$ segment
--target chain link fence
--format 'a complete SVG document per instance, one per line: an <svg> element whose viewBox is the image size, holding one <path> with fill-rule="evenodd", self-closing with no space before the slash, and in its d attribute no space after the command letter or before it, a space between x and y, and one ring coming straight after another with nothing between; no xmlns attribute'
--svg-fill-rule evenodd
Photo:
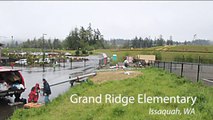
<svg viewBox="0 0 213 120"><path fill-rule="evenodd" d="M206 85L208 85L212 86L213 84L213 64L202 64L196 63L178 62L170 62L158 61L154 61L156 62L152 62L152 66L165 70L170 71L168 72L173 73L179 76L184 77L193 82L198 82L200 81Z"/></svg>

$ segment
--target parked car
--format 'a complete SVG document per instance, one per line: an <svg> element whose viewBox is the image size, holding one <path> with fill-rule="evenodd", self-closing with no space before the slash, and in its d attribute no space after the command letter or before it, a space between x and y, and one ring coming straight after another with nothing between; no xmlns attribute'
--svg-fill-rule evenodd
<svg viewBox="0 0 213 120"><path fill-rule="evenodd" d="M24 93L25 89L25 86L24 79L19 71L20 70L9 69L5 69L7 68L0 67L0 98L2 98L6 96L11 96L11 98L14 94L15 98L15 102L16 102L20 101L20 97L23 91Z"/></svg>
<svg viewBox="0 0 213 120"><path fill-rule="evenodd" d="M17 61L14 62L17 64L23 65L27 65L27 59L21 59Z"/></svg>
<svg viewBox="0 0 213 120"><path fill-rule="evenodd" d="M43 58L39 58L41 59L35 61L35 63L43 63ZM44 63L50 63L50 59L49 58L45 58L44 61Z"/></svg>

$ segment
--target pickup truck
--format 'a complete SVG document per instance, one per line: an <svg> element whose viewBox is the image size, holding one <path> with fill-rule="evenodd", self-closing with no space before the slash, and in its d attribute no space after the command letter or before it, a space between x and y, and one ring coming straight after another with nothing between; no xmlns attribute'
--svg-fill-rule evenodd
<svg viewBox="0 0 213 120"><path fill-rule="evenodd" d="M6 96L11 96L12 98L13 94L15 96L15 100L13 101L18 102L20 101L20 97L23 91L24 93L25 89L25 86L24 79L22 75L19 70L9 69L5 69L7 68L0 67L0 98L2 98Z"/></svg>

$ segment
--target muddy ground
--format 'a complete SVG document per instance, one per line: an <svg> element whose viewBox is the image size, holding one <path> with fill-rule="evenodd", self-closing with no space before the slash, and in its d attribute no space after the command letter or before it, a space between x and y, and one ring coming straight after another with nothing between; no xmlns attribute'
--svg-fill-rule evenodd
<svg viewBox="0 0 213 120"><path fill-rule="evenodd" d="M107 81L116 80L123 80L125 79L137 77L137 76L142 75L142 72L138 71L132 71L116 70L108 70L110 71L105 71L97 72L97 75L96 76L91 78L92 81L96 83L102 83Z"/></svg>

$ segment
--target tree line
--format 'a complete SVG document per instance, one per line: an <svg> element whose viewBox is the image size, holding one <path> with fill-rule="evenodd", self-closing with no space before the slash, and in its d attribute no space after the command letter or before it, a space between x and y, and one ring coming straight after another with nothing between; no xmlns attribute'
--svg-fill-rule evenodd
<svg viewBox="0 0 213 120"><path fill-rule="evenodd" d="M174 41L172 40L172 36L170 36L170 39L166 40L161 36L160 38L154 39L154 40L149 37L145 37L144 39L141 37L136 37L132 39L118 39L104 40L103 36L98 28L94 29L91 27L91 23L87 28L82 27L78 28L77 27L72 30L63 41L56 38L52 39L46 39L40 38L36 39L36 38L32 39L28 39L22 43L18 43L18 42L13 40L10 44L5 45L6 47L10 47L12 48L16 47L29 48L35 48L54 49L58 49L79 50L91 50L98 49L103 48L101 49L110 48L118 48L116 47L123 48L146 48L158 46L171 45L180 45L178 44L187 45L207 45L212 44L212 42L208 40L196 39L198 40L180 42Z"/></svg>
<svg viewBox="0 0 213 120"><path fill-rule="evenodd" d="M52 40L51 39L45 40L44 38L44 40L41 38L37 39L35 38L32 40L28 39L28 40L20 44L19 47L28 48L38 48L53 49L61 49L63 46L63 42L62 42L58 39L56 38Z"/></svg>
<svg viewBox="0 0 213 120"><path fill-rule="evenodd" d="M60 40L56 38L52 40L53 39L46 39L48 40L41 38L37 39L35 38L31 40L29 39L26 41L20 44L16 43L16 47L31 48L36 48L55 49L62 49L77 50L81 49L88 50L92 50L100 48L105 48L106 45L104 40L103 36L99 30L100 29L94 29L90 26L92 25L90 23L89 25L86 29L83 27L77 28L77 27L72 30L65 39L66 40ZM11 45L10 47L12 47Z"/></svg>
<svg viewBox="0 0 213 120"><path fill-rule="evenodd" d="M163 38L159 38L154 40L150 38L146 37L143 39L142 37L138 37L136 36L135 38L130 40L118 39L114 39L109 41L108 44L110 44L110 46L114 47L118 46L116 47L129 48L147 48L157 46L172 45L176 44L180 44L180 42L176 42L172 40L164 40Z"/></svg>
<svg viewBox="0 0 213 120"><path fill-rule="evenodd" d="M213 43L212 41L208 40L198 39L190 41L186 41L182 42L174 41L171 39L166 40L163 38L154 39L154 40L150 38L146 37L144 39L141 37L137 37L136 35L136 37L130 40L128 39L112 39L107 42L110 46L112 48L118 47L121 48L146 48L158 46L173 45L212 45Z"/></svg>
<svg viewBox="0 0 213 120"><path fill-rule="evenodd" d="M161 38L154 40L147 38L147 37L143 39L140 37L135 37L135 38L131 40L115 39L107 42L103 37L98 29L96 30L92 30L90 26L86 29L83 27L79 28L81 29L76 28L72 31L69 34L66 38L65 40L61 41L59 39L55 39L51 40L51 39L46 40L46 38L43 42L43 39L41 38L37 39L35 38L32 40L28 39L28 40L18 45L19 46L25 48L42 48L44 47L46 49L60 49L65 48L63 49L77 50L79 49L92 50L100 48L110 48L108 47L114 48L118 47L129 48L147 48L156 46L171 45L176 44L180 44L180 42L176 42L172 40L166 40L166 41L162 38Z"/></svg>
<svg viewBox="0 0 213 120"><path fill-rule="evenodd" d="M143 39L141 37L137 38L139 37L135 37L132 41L131 47L136 48L147 48L151 47L158 46L170 45L177 44L177 42L175 42L172 40L164 40L163 38L159 38L155 40L149 39L151 38L147 38L147 37Z"/></svg>
<svg viewBox="0 0 213 120"><path fill-rule="evenodd" d="M100 29L92 29L91 25L90 23L86 30L84 27L79 28L81 29L76 28L72 31L69 34L66 38L64 42L66 43L65 46L68 49L78 50L79 49L86 49L91 50L101 48L105 48L103 35L101 33L99 30Z"/></svg>

